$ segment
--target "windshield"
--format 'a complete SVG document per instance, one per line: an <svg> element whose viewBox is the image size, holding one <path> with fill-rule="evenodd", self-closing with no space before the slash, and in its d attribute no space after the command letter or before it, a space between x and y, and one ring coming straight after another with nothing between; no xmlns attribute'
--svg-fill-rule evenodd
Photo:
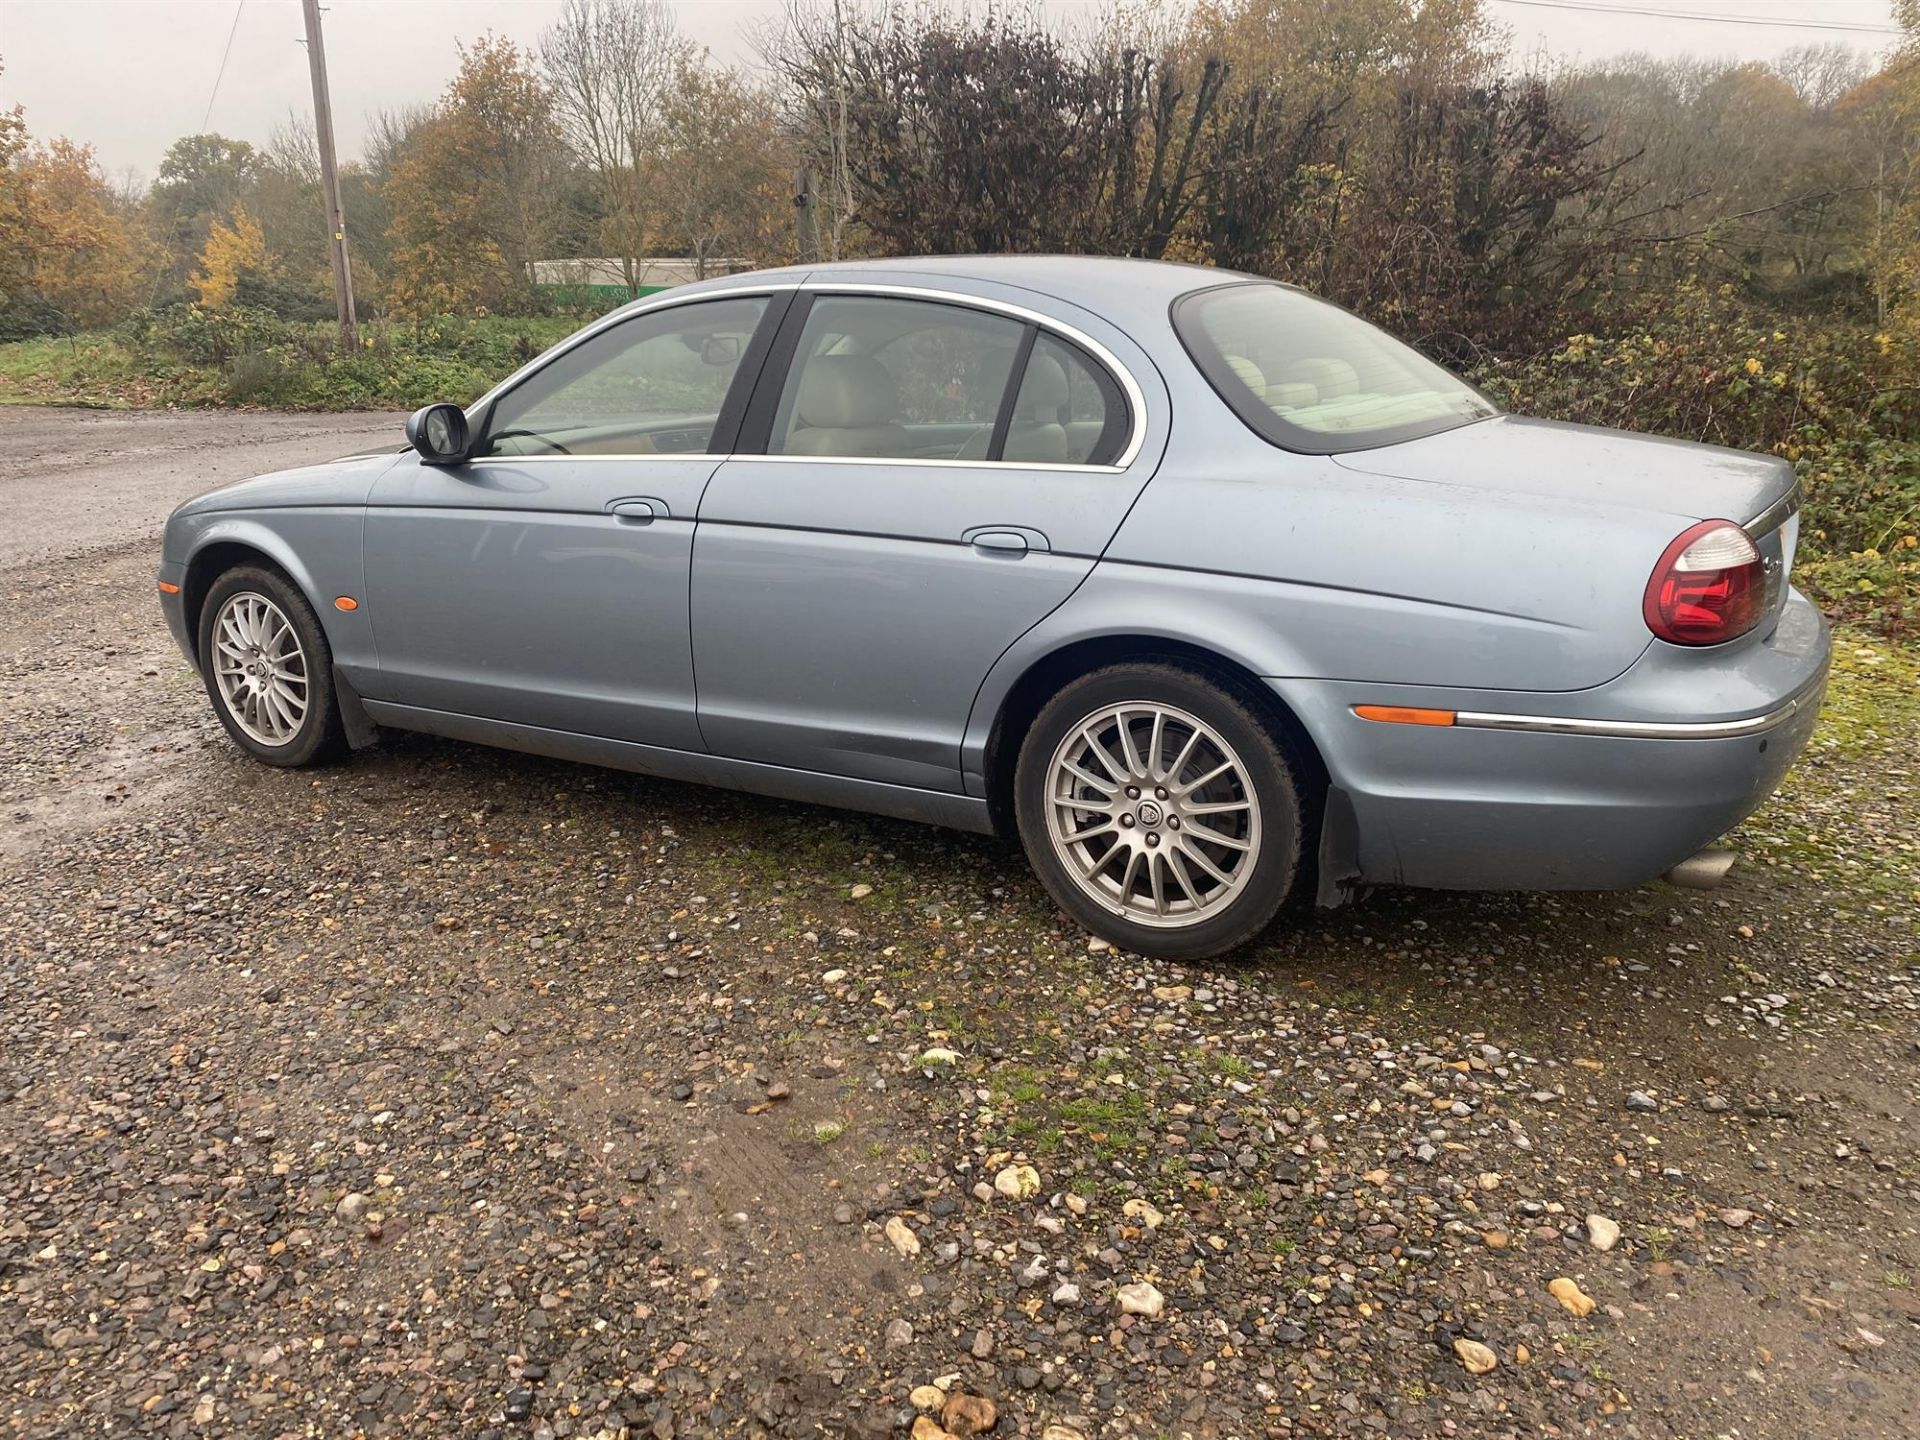
<svg viewBox="0 0 1920 1440"><path fill-rule="evenodd" d="M1256 282L1226 285L1183 296L1172 309L1173 324L1187 350L1210 383L1250 428L1272 443L1291 450L1327 454L1370 448L1432 434L1496 414L1496 408L1474 388L1401 342L1339 307L1278 285Z"/></svg>

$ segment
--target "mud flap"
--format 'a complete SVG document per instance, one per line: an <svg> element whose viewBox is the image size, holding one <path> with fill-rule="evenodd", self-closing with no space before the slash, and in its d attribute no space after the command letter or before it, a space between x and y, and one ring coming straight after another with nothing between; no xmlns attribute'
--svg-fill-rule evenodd
<svg viewBox="0 0 1920 1440"><path fill-rule="evenodd" d="M1339 908L1355 898L1359 873L1357 856L1358 844L1357 821L1350 797L1338 786L1329 786L1326 792L1317 855L1316 906L1325 909Z"/></svg>
<svg viewBox="0 0 1920 1440"><path fill-rule="evenodd" d="M356 751L372 746L378 740L378 727L368 714L357 692L337 664L332 671L337 705L341 714L343 732L350 749Z"/></svg>

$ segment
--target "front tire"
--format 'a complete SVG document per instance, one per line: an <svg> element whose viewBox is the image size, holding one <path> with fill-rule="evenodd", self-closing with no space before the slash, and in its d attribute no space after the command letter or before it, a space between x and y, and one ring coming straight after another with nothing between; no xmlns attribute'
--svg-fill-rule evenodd
<svg viewBox="0 0 1920 1440"><path fill-rule="evenodd" d="M333 681L330 646L309 601L280 571L249 564L226 571L211 586L200 611L197 646L203 680L216 715L233 740L255 759L274 766L292 768L318 764L336 757L345 747Z"/></svg>
<svg viewBox="0 0 1920 1440"><path fill-rule="evenodd" d="M1301 793L1278 737L1243 700L1199 673L1170 664L1126 664L1096 670L1068 684L1041 710L1022 743L1015 774L1015 819L1031 865L1059 905L1092 932L1122 948L1171 961L1213 957L1250 940L1270 924L1292 890L1299 867Z"/></svg>

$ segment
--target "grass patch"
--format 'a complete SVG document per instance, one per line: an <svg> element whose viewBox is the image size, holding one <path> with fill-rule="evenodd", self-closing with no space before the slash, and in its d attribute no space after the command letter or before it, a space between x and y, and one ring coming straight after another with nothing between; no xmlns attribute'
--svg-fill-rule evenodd
<svg viewBox="0 0 1920 1440"><path fill-rule="evenodd" d="M149 407L241 407L292 410L411 409L436 401L467 402L577 328L582 320L571 317L439 319L410 324L371 322L361 327L361 348L349 354L338 353L334 325L283 322L263 312L206 312L189 306L138 315L114 331L0 344L0 403L62 404L106 408Z"/></svg>
<svg viewBox="0 0 1920 1440"><path fill-rule="evenodd" d="M1907 821L1913 801L1905 782L1886 773L1903 769L1920 746L1920 644L1890 640L1845 625L1835 632L1832 667L1826 700L1810 742L1778 793L1736 832L1736 845L1754 858L1859 896L1862 904L1884 908L1920 899L1920 837Z"/></svg>

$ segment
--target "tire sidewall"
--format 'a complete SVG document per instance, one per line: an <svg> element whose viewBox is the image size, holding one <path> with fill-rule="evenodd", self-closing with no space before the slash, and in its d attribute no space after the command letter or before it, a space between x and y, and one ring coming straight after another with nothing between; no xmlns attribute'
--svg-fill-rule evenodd
<svg viewBox="0 0 1920 1440"><path fill-rule="evenodd" d="M1293 772L1273 732L1237 697L1202 675L1170 665L1142 664L1112 667L1091 673L1067 685L1041 710L1022 743L1015 774L1015 814L1020 837L1030 863L1056 901L1087 929L1129 951L1165 959L1205 959L1253 939L1270 924L1291 892L1299 871L1301 798ZM1131 922L1086 893L1053 848L1046 817L1048 771L1055 749L1074 728L1105 707L1135 701L1162 703L1184 709L1217 731L1240 757L1261 812L1262 850L1244 890L1218 914L1186 927L1158 928Z"/></svg>
<svg viewBox="0 0 1920 1440"><path fill-rule="evenodd" d="M197 649L202 680L215 714L231 738L252 757L273 766L296 767L312 763L333 749L335 704L330 647L311 604L292 582L279 572L259 566L241 566L223 573L210 588L201 607L197 631ZM234 719L215 679L213 629L220 610L234 595L249 592L261 594L272 600L293 624L306 659L309 684L309 702L299 730L288 744L269 747L253 738Z"/></svg>

